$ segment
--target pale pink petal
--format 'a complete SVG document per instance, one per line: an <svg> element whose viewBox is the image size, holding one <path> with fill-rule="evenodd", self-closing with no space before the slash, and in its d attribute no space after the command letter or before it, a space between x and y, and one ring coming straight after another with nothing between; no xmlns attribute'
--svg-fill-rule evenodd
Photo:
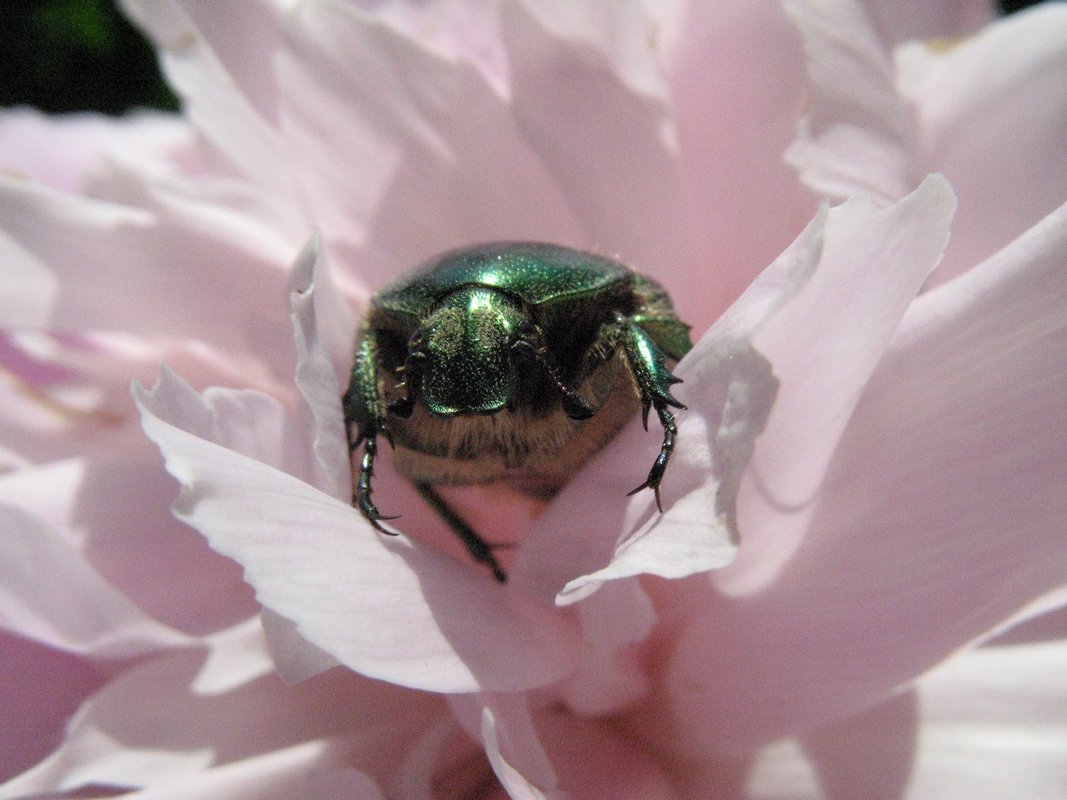
<svg viewBox="0 0 1067 800"><path fill-rule="evenodd" d="M572 710L585 716L602 717L634 702L648 692L648 682L638 648L653 632L658 620L650 599L635 580L610 582L577 606L578 617L582 627L580 661L576 674L561 685L563 699Z"/></svg>
<svg viewBox="0 0 1067 800"><path fill-rule="evenodd" d="M77 458L53 463L40 467L23 466L19 469L9 471L0 476L0 503L20 508L50 526L69 530L76 504L78 488L84 479L86 467L83 461Z"/></svg>
<svg viewBox="0 0 1067 800"><path fill-rule="evenodd" d="M293 194L292 176L285 166L284 150L280 136L239 88L214 50L215 37L207 38L201 30L201 25L216 26L215 17L239 15L251 19L260 15L246 11L256 3L240 4L231 8L216 7L212 13L204 10L194 16L177 0L150 2L146 0L124 0L123 8L146 32L159 47L161 63L169 83L182 100L183 114L216 150L223 160L217 166L229 169L260 186L264 194L285 197Z"/></svg>
<svg viewBox="0 0 1067 800"><path fill-rule="evenodd" d="M932 278L937 283L948 280L989 257L1067 200L1067 95L1067 7L1059 3L1044 3L991 25L978 35L946 50L929 50L916 45L901 53L902 92L914 106L922 137L921 170L944 172L958 192L961 205L945 260Z"/></svg>
<svg viewBox="0 0 1067 800"><path fill-rule="evenodd" d="M933 179L909 201L882 212L866 199L829 211L823 231L821 218L767 271L679 365L678 373L688 381L676 391L692 410L683 413L679 445L671 464L670 481L682 495L662 517L654 513L648 493L608 513L588 495L595 490L608 496L624 494L625 467L639 450L631 431L624 432L583 474L583 481L567 488L536 528L558 525L561 534L582 544L530 542L531 558L582 548L585 561L598 545L615 549L609 565L570 581L561 593L560 602L578 601L603 581L647 573L676 578L725 566L735 556L738 528L734 500L757 435L768 425L752 456L760 487L779 493L759 517L755 501L749 501L741 533L755 532L756 543L744 550L761 570L774 570L774 557L785 558L803 529L799 524L791 534L764 521L784 501L787 505L804 499L814 490L859 394L905 309L940 255L953 207L953 196L944 181ZM574 533L582 524L608 531L635 531L621 540ZM772 411L770 406L778 379L784 385ZM730 571L733 575L751 575L754 566Z"/></svg>
<svg viewBox="0 0 1067 800"><path fill-rule="evenodd" d="M422 800L428 797L461 797L474 795L487 800L503 797L503 793L495 785L486 796L487 784L493 783L490 769L476 729L472 735L461 729L454 719L447 714L436 719L427 719L423 728L411 741L398 766L393 795L398 800ZM396 763L395 755L391 760Z"/></svg>
<svg viewBox="0 0 1067 800"><path fill-rule="evenodd" d="M672 778L657 760L657 754L638 740L629 740L615 731L611 725L580 717L559 715L548 717L544 724L544 737L554 764L560 775L560 785L566 797L583 798L626 798L630 800L674 800L678 797Z"/></svg>
<svg viewBox="0 0 1067 800"><path fill-rule="evenodd" d="M959 279L923 295L906 315L889 352L872 377L835 454L802 543L768 587L729 602L709 597L706 607L691 609L695 622L679 644L668 679L676 721L690 731L686 741L699 748L737 748L844 715L877 701L1067 579L1061 520L1067 515L1067 456L1064 451L1062 389L1067 342L1062 305L1065 289L1062 255L1067 245L1067 206L994 258Z"/></svg>
<svg viewBox="0 0 1067 800"><path fill-rule="evenodd" d="M204 652L188 651L138 664L110 682L86 702L70 722L62 745L47 759L0 788L0 798L14 798L37 792L60 791L93 784L127 787L155 787L165 792L227 764L237 767L262 754L267 758L302 742L324 749L328 739L353 734L352 746L344 747L350 756L360 753L360 763L380 745L396 745L408 736L412 723L441 713L441 703L432 696L374 682L340 669L288 688L276 676L268 674L226 689L217 684L212 692L202 683L201 672L206 669ZM385 771L388 761L379 754L368 763Z"/></svg>
<svg viewBox="0 0 1067 800"><path fill-rule="evenodd" d="M264 608L260 615L262 625L267 641L267 647L279 675L288 685L294 685L341 664L336 657L311 643L299 633L297 624L269 608Z"/></svg>
<svg viewBox="0 0 1067 800"><path fill-rule="evenodd" d="M793 240L816 211L817 203L805 192L782 159L782 153L796 134L796 125L809 100L800 41L777 0L720 0L716 2L646 3L659 19L651 41L661 54L670 88L683 172L685 234L688 240L688 250L663 275L680 277L667 280L684 318L699 330L706 329ZM643 220L637 216L623 224L642 228Z"/></svg>
<svg viewBox="0 0 1067 800"><path fill-rule="evenodd" d="M6 330L42 327L50 320L53 305L60 291L57 280L46 262L11 234L5 224L0 232L0 257L4 266L4 290L0 297L0 324ZM18 185L22 179L14 180L0 173L0 193L5 185Z"/></svg>
<svg viewBox="0 0 1067 800"><path fill-rule="evenodd" d="M1067 697L1063 677L1067 672L1067 643L1063 640L1038 644L976 649L957 655L918 682L922 730L905 800L962 800L979 797L1055 798L1067 784Z"/></svg>
<svg viewBox="0 0 1067 800"><path fill-rule="evenodd" d="M769 747L756 758L748 781L751 797L861 797L873 800L952 800L979 797L1055 797L1067 780L1067 700L1062 676L1067 668L1067 645L1062 640L1041 644L963 651L921 678L915 690L900 694L873 708L807 734L800 745Z"/></svg>
<svg viewBox="0 0 1067 800"><path fill-rule="evenodd" d="M914 765L915 753L920 735L920 702L913 691L897 693L884 702L847 719L837 721L807 734L800 739L802 750L827 798L861 796L870 800L900 800L909 781ZM766 757L763 767L767 766L770 759Z"/></svg>
<svg viewBox="0 0 1067 800"><path fill-rule="evenodd" d="M859 396L886 349L904 313L943 253L956 202L951 188L942 178L932 177L910 196L883 211L862 195L831 211L815 276L802 292L755 335L754 346L768 357L781 387L763 437L758 441L738 498L740 525L747 538L741 555L721 584L735 591L770 578L799 542L813 511L820 483Z"/></svg>
<svg viewBox="0 0 1067 800"><path fill-rule="evenodd" d="M207 341L276 364L287 351L288 334L278 314L272 312L284 299L284 273L221 236L199 236L182 227L162 224L156 215L141 209L62 194L42 186L0 177L0 224L18 247L60 280L50 316L55 329L75 332L95 329L118 330L151 335L179 335Z"/></svg>
<svg viewBox="0 0 1067 800"><path fill-rule="evenodd" d="M19 509L0 505L0 527L4 531L0 547L0 626L21 636L28 637L62 650L99 657L121 658L188 644L191 640L182 634L149 618L94 570L74 541L43 521Z"/></svg>
<svg viewBox="0 0 1067 800"><path fill-rule="evenodd" d="M436 52L449 61L464 60L477 67L487 81L501 92L506 92L508 73L504 48L499 35L499 2L471 4L458 0L449 0L415 6L407 2L388 1L363 5L362 11L387 24L426 49Z"/></svg>
<svg viewBox="0 0 1067 800"><path fill-rule="evenodd" d="M491 768L510 797L532 800L561 800L556 773L536 726L527 698L513 694L482 694L466 696L452 696L450 703L459 723L473 739L482 741Z"/></svg>
<svg viewBox="0 0 1067 800"><path fill-rule="evenodd" d="M330 774L345 764L345 754L343 749L326 742L307 742L276 751L259 753L239 762L174 777L153 787L121 795L129 800L247 800L289 800L316 796L313 792L322 785L316 777L324 771ZM374 787L374 782L362 775L364 779L354 783L350 780L342 782L341 786ZM363 800L364 795L339 794L337 800ZM337 782L329 781L326 785L337 786ZM371 792L366 797L375 798Z"/></svg>
<svg viewBox="0 0 1067 800"><path fill-rule="evenodd" d="M193 692L199 695L221 695L274 672L262 625L255 616L247 620L208 636L202 640L208 647L207 656L191 686Z"/></svg>
<svg viewBox="0 0 1067 800"><path fill-rule="evenodd" d="M728 760L713 759L702 764L688 796L695 798L711 796L735 800L818 800L861 797L865 800L901 800L913 766L916 742L917 707L914 692L905 692L872 709L812 732L801 741L794 738L780 740L744 757Z"/></svg>
<svg viewBox="0 0 1067 800"><path fill-rule="evenodd" d="M347 768L329 770L321 769L310 773L307 777L307 783L303 797L307 800L385 800L385 796L371 777L359 771Z"/></svg>
<svg viewBox="0 0 1067 800"><path fill-rule="evenodd" d="M180 430L154 416L165 409L159 389L153 394L138 390L146 430L164 452L168 469L185 487L175 507L177 516L205 534L215 549L240 561L261 602L296 623L303 637L361 673L406 685L440 691L471 691L482 688L519 689L554 681L572 668L573 648L567 623L459 562L399 537L379 535L354 509L288 475Z"/></svg>
<svg viewBox="0 0 1067 800"><path fill-rule="evenodd" d="M135 455L64 461L11 473L0 478L0 501L25 510L50 526L63 531L70 544L103 584L122 594L156 620L187 633L200 634L225 628L255 612L256 606L235 565L212 551L196 532L174 519L169 507L174 491L172 482L160 472L157 454L142 452Z"/></svg>
<svg viewBox="0 0 1067 800"><path fill-rule="evenodd" d="M44 115L32 108L4 109L0 117L0 172L28 177L54 188L73 193L82 191L104 160L117 152L128 156L132 153L161 160L190 146L190 128L180 116L145 111L121 119L97 114Z"/></svg>
<svg viewBox="0 0 1067 800"><path fill-rule="evenodd" d="M319 237L315 236L298 259L291 281L293 288L290 300L292 321L296 340L297 362L295 380L304 400L308 415L309 438L313 441L315 464L308 467L305 474L314 475L312 483L336 498L347 500L351 497L351 471L348 442L342 418L340 398L344 390L353 356L355 324L351 312L329 278L329 270L319 253Z"/></svg>
<svg viewBox="0 0 1067 800"><path fill-rule="evenodd" d="M328 251L336 264L358 269L366 285L377 287L435 253L462 244L490 239L540 238L575 244L581 238L570 209L518 129L506 101L475 65L433 52L395 27L349 6L322 2L306 2L287 19L286 48L277 60L284 107L283 121L292 159Z"/></svg>
<svg viewBox="0 0 1067 800"><path fill-rule="evenodd" d="M214 443L234 452L280 469L290 467L292 462L301 463L287 452L296 437L286 411L278 400L261 392L211 387L201 395L167 367L163 365L157 385L152 392L152 407L155 413L198 437ZM135 401L143 397L141 388L134 387Z"/></svg>
<svg viewBox="0 0 1067 800"><path fill-rule="evenodd" d="M487 756L496 776L512 800L563 800L566 795L552 788L542 790L528 779L508 761L503 753L495 716L491 709L485 707L483 711L481 732ZM556 785L553 777L551 785Z"/></svg>
<svg viewBox="0 0 1067 800"><path fill-rule="evenodd" d="M200 232L205 238L221 238L272 265L288 265L310 230L291 170L286 168L283 139L272 121L263 117L227 69L238 66L232 51L237 44L225 45L227 31L243 29L246 37L263 36L258 45L268 63L272 56L268 47L279 38L273 21L279 11L257 2L242 3L232 8L209 4L129 0L124 7L160 46L162 65L173 88L182 96L184 117L199 134L198 148L187 169L163 169L152 161L115 155L90 187L95 195L156 212L164 220L179 220L181 227ZM257 87L255 99L272 107L273 82L270 69L260 72L258 63L244 63L245 78L259 73L272 87ZM214 48L222 47L225 63Z"/></svg>
<svg viewBox="0 0 1067 800"><path fill-rule="evenodd" d="M493 770L510 797L520 800L576 798L624 798L636 800L670 800L676 796L670 780L652 754L636 742L629 740L611 725L551 711L541 711L531 716L521 703L511 699L493 697L481 710L480 735Z"/></svg>
<svg viewBox="0 0 1067 800"><path fill-rule="evenodd" d="M995 20L994 3L989 0L862 0L867 12L877 23L879 29L891 45L911 39L943 39L966 36L974 33Z"/></svg>
<svg viewBox="0 0 1067 800"><path fill-rule="evenodd" d="M158 458L142 455L127 459L103 459L87 462L84 477L79 487L71 521L72 528L82 536L86 556L107 581L117 587L153 617L195 635L226 628L254 613L255 605L248 586L241 580L240 570L207 547L200 536L173 517L168 506L174 495L173 483L160 470Z"/></svg>
<svg viewBox="0 0 1067 800"><path fill-rule="evenodd" d="M503 6L502 33L511 66L511 111L522 135L559 189L582 234L579 244L602 251L653 275L675 275L681 281L688 275L705 274L706 264L691 264L684 258L686 221L681 167L669 100L649 39L655 35L652 23L634 3L616 3L597 11L574 10L563 12L544 10L538 14L516 3ZM575 27L584 29L581 38L570 32ZM699 293L702 282L693 281L690 286Z"/></svg>
<svg viewBox="0 0 1067 800"><path fill-rule="evenodd" d="M1006 622L991 631L983 639L985 646L997 646L1005 644L1031 643L1062 639L1067 639L1067 583L1031 602Z"/></svg>
<svg viewBox="0 0 1067 800"><path fill-rule="evenodd" d="M178 0L178 4L208 48L229 80L233 82L258 115L269 123L276 124L278 115L278 93L274 72L273 57L281 45L281 26L287 0L250 0L229 6L185 0ZM198 97L203 91L198 80L195 93ZM154 23L155 12L148 28L154 30ZM134 13L138 15L139 7L133 6Z"/></svg>
<svg viewBox="0 0 1067 800"><path fill-rule="evenodd" d="M0 787L8 779L29 768L48 754L62 738L64 724L84 699L103 684L105 677L90 660L47 647L37 642L0 630L0 650L3 668L0 672L0 747Z"/></svg>
<svg viewBox="0 0 1067 800"><path fill-rule="evenodd" d="M224 385L248 386L281 397L292 392L291 377L283 384L263 363L234 358L200 342L153 337L149 339L114 333L71 334L22 330L0 337L0 358L5 374L0 377L0 439L7 451L4 456L11 465L41 464L91 453L97 458L147 452L130 394L131 379L149 383L158 377L160 363L168 363L195 386Z"/></svg>
<svg viewBox="0 0 1067 800"><path fill-rule="evenodd" d="M893 202L910 192L928 171L915 164L915 133L911 116L897 92L889 50L863 6L852 2L817 3L806 0L791 0L786 5L804 40L809 78L813 88L811 106L802 123L800 134L786 152L786 159L797 171L806 185L820 195L838 202L857 192L869 192L882 202Z"/></svg>

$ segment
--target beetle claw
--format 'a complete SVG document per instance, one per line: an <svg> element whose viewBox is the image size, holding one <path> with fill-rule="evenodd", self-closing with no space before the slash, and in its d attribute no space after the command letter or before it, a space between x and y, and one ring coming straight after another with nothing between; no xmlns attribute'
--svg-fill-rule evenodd
<svg viewBox="0 0 1067 800"><path fill-rule="evenodd" d="M398 532L389 530L382 525L380 522L398 519L402 515L380 515L366 518L377 531L390 536L399 536Z"/></svg>

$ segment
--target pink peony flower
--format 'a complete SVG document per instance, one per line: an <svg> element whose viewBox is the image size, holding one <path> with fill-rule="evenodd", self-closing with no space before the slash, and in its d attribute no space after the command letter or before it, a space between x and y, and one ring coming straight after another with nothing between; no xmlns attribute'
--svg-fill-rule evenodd
<svg viewBox="0 0 1067 800"><path fill-rule="evenodd" d="M4 255L0 507L0 797L279 798L890 798L1055 797L1067 780L1065 689L1067 383L1067 9L1056 3L999 21L979 2L557 3L250 2L226 5L128 0L126 8L157 42L169 80L183 98L183 117L45 119L26 110L0 116L0 246ZM429 255L478 240L537 238L613 254L666 284L697 343L679 365L680 435L656 514L650 492L628 497L660 445L635 419L547 507L473 488L455 498L491 542L508 543L506 586L475 564L382 455L374 496L383 510L403 512L398 538L380 536L350 505L351 475L340 409L358 314L373 290Z"/></svg>

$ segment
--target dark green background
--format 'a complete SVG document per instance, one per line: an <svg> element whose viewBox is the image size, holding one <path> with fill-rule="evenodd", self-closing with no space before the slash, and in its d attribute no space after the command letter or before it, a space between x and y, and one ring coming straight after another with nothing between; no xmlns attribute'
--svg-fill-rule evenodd
<svg viewBox="0 0 1067 800"><path fill-rule="evenodd" d="M177 109L179 103L160 78L153 49L126 20L111 0L0 0L0 106L31 105L49 112L92 110L115 114L137 107L147 106L172 110ZM1035 4L1036 0L1001 0L1000 6L1008 12Z"/></svg>

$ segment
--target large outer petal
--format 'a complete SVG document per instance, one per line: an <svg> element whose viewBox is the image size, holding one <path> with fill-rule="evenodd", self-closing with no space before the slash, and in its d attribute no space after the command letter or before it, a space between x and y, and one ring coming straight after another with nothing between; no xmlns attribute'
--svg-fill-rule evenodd
<svg viewBox="0 0 1067 800"><path fill-rule="evenodd" d="M820 2L790 0L788 7L803 37L813 95L799 135L785 154L806 184L818 193L838 201L863 188L888 201L904 196L927 172L942 172L952 182L961 203L946 257L931 278L931 286L952 278L992 255L1067 199L1067 160L1061 157L1067 147L1067 33L1067 9L1054 2L994 23L974 36L943 47L913 42L896 49L894 62L892 48L899 40L899 9L851 0ZM965 31L982 10L962 8L957 27Z"/></svg>
<svg viewBox="0 0 1067 800"><path fill-rule="evenodd" d="M573 636L562 618L534 605L459 562L400 537L390 538L377 533L351 507L282 472L181 430L156 415L181 419L188 401L176 396L168 384L161 384L153 394L138 390L145 428L164 452L168 469L185 487L174 508L177 516L203 532L214 548L242 563L261 603L294 621L306 639L357 671L392 682L436 691L459 692L481 689L522 689L555 681L573 668Z"/></svg>
<svg viewBox="0 0 1067 800"><path fill-rule="evenodd" d="M691 732L688 741L717 749L744 746L869 706L1067 578L1062 522L1067 515L1067 463L1062 400L1067 333L1063 311L1067 285L1062 263L1067 246L1067 210L1065 206L985 265L917 300L867 387L836 452L802 544L770 585L749 595L710 600L680 643L668 679L676 722Z"/></svg>
<svg viewBox="0 0 1067 800"><path fill-rule="evenodd" d="M1067 706L1062 675L1067 668L1067 644L1062 640L1007 647L970 649L956 655L921 678L912 691L898 694L874 708L811 732L800 741L790 740L767 747L747 767L748 798L808 798L815 800L862 797L871 800L969 800L973 798L1056 798L1067 783Z"/></svg>
<svg viewBox="0 0 1067 800"><path fill-rule="evenodd" d="M281 136L231 76L228 67L237 64L233 58L222 59L215 50L224 16L238 14L246 27L270 27L255 24L262 16L259 2L217 5L227 11L216 20L215 15L202 9L197 14L177 0L124 0L123 8L148 33L159 49L162 66L171 85L183 100L183 113L216 151L214 166L222 172L240 176L259 186L264 197L274 200L291 197L293 193L292 175L285 167ZM209 26L210 34L205 34L201 25ZM269 47L268 38L260 43Z"/></svg>
<svg viewBox="0 0 1067 800"><path fill-rule="evenodd" d="M46 319L54 329L64 331L111 330L149 336L169 335L202 340L228 351L244 350L253 358L275 363L290 350L281 313L270 315L270 308L284 309L284 275L278 265L292 254L280 253L268 261L245 241L232 242L227 227L216 224L201 232L196 222L131 206L72 196L27 181L0 176L0 226L23 260L37 270L50 272L59 282Z"/></svg>
<svg viewBox="0 0 1067 800"><path fill-rule="evenodd" d="M579 233L558 190L519 131L504 98L472 64L434 52L411 35L354 7L314 0L301 5L286 22L284 49L277 62L283 104L282 125L300 184L334 262L350 270L359 269L367 285L377 287L436 252L465 243L487 239L544 238L578 245Z"/></svg>
<svg viewBox="0 0 1067 800"><path fill-rule="evenodd" d="M941 283L985 260L1067 200L1067 14L1067 7L1060 3L1046 3L988 26L982 33L940 53L913 44L899 54L901 94L913 104L921 147L917 169L944 172L959 194L960 205L953 239L932 281Z"/></svg>
<svg viewBox="0 0 1067 800"><path fill-rule="evenodd" d="M794 135L808 98L800 42L777 0L720 0L716 2L648 3L660 20L652 35L663 60L672 103L684 179L685 204L684 221L688 249L667 275L678 275L674 288L683 318L702 329L710 325L799 233L814 213L818 204L804 192L780 156ZM644 224L637 217L628 224Z"/></svg>
<svg viewBox="0 0 1067 800"><path fill-rule="evenodd" d="M889 208L879 209L869 198L860 196L832 211L816 274L803 291L756 334L753 345L768 358L781 386L763 436L758 441L738 497L739 523L746 545L723 582L734 591L750 590L752 582L767 581L803 536L821 480L860 394L885 351L903 315L943 253L956 199L943 178L929 177L918 190Z"/></svg>
<svg viewBox="0 0 1067 800"><path fill-rule="evenodd" d="M189 634L202 634L224 628L255 612L255 604L235 565L210 550L197 533L175 519L168 508L174 486L161 471L158 453L140 452L133 455L68 460L15 471L0 478L0 500L36 517L62 550L53 553L78 572L68 575L65 587L70 592L79 586L101 604L110 595L122 595L153 619ZM58 608L66 615L85 612L89 600ZM35 561L37 568L59 574L59 566L39 556ZM35 538L36 546L47 549L43 530ZM70 646L51 638L53 646ZM82 636L88 631L79 625Z"/></svg>
<svg viewBox="0 0 1067 800"><path fill-rule="evenodd" d="M192 134L190 127L180 116L155 112L145 112L119 118L95 114L45 115L32 108L5 109L0 119L0 171L29 177L46 185L72 193L78 193L106 159L116 152L135 152L158 160L183 150L191 144Z"/></svg>
<svg viewBox="0 0 1067 800"><path fill-rule="evenodd" d="M273 60L280 46L282 24L287 5L292 5L291 0L244 0L240 2L204 3L197 0L176 0L188 20L210 49L220 68L260 118L271 124L276 124L278 113L278 93ZM197 81L194 88L202 92L207 88ZM173 73L176 65L168 63L169 68ZM150 23L149 30L156 30L156 26ZM135 10L137 5L130 3Z"/></svg>
<svg viewBox="0 0 1067 800"><path fill-rule="evenodd" d="M1008 647L984 648L960 654L922 678L917 687L922 723L915 763L904 800L967 800L978 796L997 797L1054 798L1067 786L1067 697L1063 677L1067 670L1067 642L1062 640Z"/></svg>
<svg viewBox="0 0 1067 800"><path fill-rule="evenodd" d="M64 650L102 657L121 658L190 643L190 639L148 617L94 570L75 542L53 527L20 509L0 505L0 527L4 532L0 549L0 599L4 610L0 614L0 627Z"/></svg>
<svg viewBox="0 0 1067 800"><path fill-rule="evenodd" d="M514 3L504 6L503 35L511 65L511 111L524 137L560 191L581 232L581 245L617 256L647 274L680 277L698 266L685 263L683 174L669 100L651 44L656 31L637 4L628 0L572 12L554 11L551 5L535 14ZM577 4L560 3L561 10Z"/></svg>
<svg viewBox="0 0 1067 800"><path fill-rule="evenodd" d="M233 686L206 688L200 678L208 667L203 650L187 650L135 665L94 694L71 720L61 746L48 758L0 788L0 798L17 798L97 784L134 788L148 787L160 792L160 797L178 796L177 787L188 789L200 781L211 783L214 770L228 766L236 768L258 758L268 775L270 762L302 742L322 751L333 738L350 735L370 753L376 747L386 750L370 760L385 774L393 767L389 745L398 747L427 720L441 713L440 701L432 696L377 683L341 670L325 674L296 687L287 687L273 674L265 674ZM308 766L304 763L297 774L302 781ZM339 765L335 758L325 764Z"/></svg>
<svg viewBox="0 0 1067 800"><path fill-rule="evenodd" d="M0 785L44 758L61 738L64 725L82 701L102 684L105 678L94 664L87 659L57 650L0 630L0 664L0 734Z"/></svg>

